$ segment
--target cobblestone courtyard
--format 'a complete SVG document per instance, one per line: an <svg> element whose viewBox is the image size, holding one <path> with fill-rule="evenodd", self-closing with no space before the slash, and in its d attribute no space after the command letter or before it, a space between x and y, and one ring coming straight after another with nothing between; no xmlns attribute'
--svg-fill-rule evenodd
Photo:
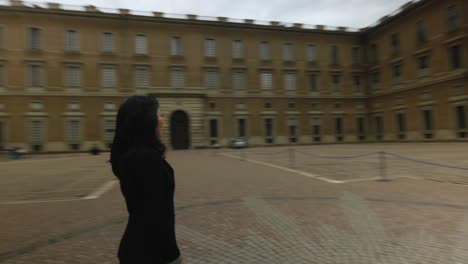
<svg viewBox="0 0 468 264"><path fill-rule="evenodd" d="M353 160L316 158L298 152L328 156L349 156L381 151L386 151L415 159L468 168L466 145L461 143L439 144L344 145L296 147L293 166L290 166L289 148L248 149L246 153L229 150L203 150L169 152L168 158L176 170L177 185L176 190L177 226L179 244L187 264L196 263L402 263L468 263L468 188L461 180L468 173L449 168L431 169L430 165L387 159L388 175L393 179L390 183L366 179L379 177L377 157L366 157ZM116 252L127 218L124 202L117 185L108 185L114 179L109 170L108 153L97 157L87 156L6 161L0 163L0 263L117 263ZM303 172L344 183L335 183L299 174ZM259 161L263 164L232 158L236 155L247 160ZM412 176L400 179L396 176Z"/></svg>

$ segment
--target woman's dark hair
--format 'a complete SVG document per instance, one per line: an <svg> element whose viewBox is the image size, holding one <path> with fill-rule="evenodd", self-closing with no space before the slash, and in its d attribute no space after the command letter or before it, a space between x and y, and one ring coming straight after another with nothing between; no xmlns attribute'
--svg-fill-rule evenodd
<svg viewBox="0 0 468 264"><path fill-rule="evenodd" d="M141 147L149 147L154 149L164 155L166 149L156 134L156 130L158 125L158 119L157 112L159 108L159 103L155 96L130 96L120 107L117 116L115 134L112 144L110 161L115 173L115 168L117 167L120 158L126 153L131 150L137 149Z"/></svg>

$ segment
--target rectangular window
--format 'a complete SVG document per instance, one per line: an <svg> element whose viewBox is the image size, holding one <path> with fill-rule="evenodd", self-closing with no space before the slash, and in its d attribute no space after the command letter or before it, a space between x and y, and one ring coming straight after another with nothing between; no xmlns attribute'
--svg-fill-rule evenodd
<svg viewBox="0 0 468 264"><path fill-rule="evenodd" d="M210 89L214 89L218 87L218 73L217 71L212 69L207 69L209 70L205 70L205 82L206 88Z"/></svg>
<svg viewBox="0 0 468 264"><path fill-rule="evenodd" d="M271 54L270 47L268 42L261 42L259 46L260 52L260 59L263 60L271 60Z"/></svg>
<svg viewBox="0 0 468 264"><path fill-rule="evenodd" d="M416 32L417 44L422 44L426 42L427 41L426 32L425 23L422 19L421 21L418 21L416 25Z"/></svg>
<svg viewBox="0 0 468 264"><path fill-rule="evenodd" d="M391 47L393 52L396 53L400 51L400 41L399 34L397 33L393 33L391 36Z"/></svg>
<svg viewBox="0 0 468 264"><path fill-rule="evenodd" d="M265 133L266 143L274 143L273 126L273 119L269 118L266 118L264 122L265 122Z"/></svg>
<svg viewBox="0 0 468 264"><path fill-rule="evenodd" d="M335 120L335 134L338 135L342 135L343 133L343 118L340 117L336 117Z"/></svg>
<svg viewBox="0 0 468 264"><path fill-rule="evenodd" d="M458 106L456 106L456 113L457 129L462 130L466 129L467 127L466 111L466 107L462 105Z"/></svg>
<svg viewBox="0 0 468 264"><path fill-rule="evenodd" d="M214 39L208 38L209 39L205 39L205 57L212 57L210 58L216 57L216 41Z"/></svg>
<svg viewBox="0 0 468 264"><path fill-rule="evenodd" d="M5 66L0 64L0 87L4 87L6 85L5 78Z"/></svg>
<svg viewBox="0 0 468 264"><path fill-rule="evenodd" d="M363 117L359 117L355 120L357 120L357 131L358 137L362 136L366 134L365 127L365 118Z"/></svg>
<svg viewBox="0 0 468 264"><path fill-rule="evenodd" d="M373 72L372 75L372 86L374 90L378 90L380 87L380 72Z"/></svg>
<svg viewBox="0 0 468 264"><path fill-rule="evenodd" d="M309 91L312 92L317 92L319 91L318 82L318 75L316 74L309 74Z"/></svg>
<svg viewBox="0 0 468 264"><path fill-rule="evenodd" d="M293 44L291 43L285 43L283 46L283 60L286 61L293 61L294 59L294 55Z"/></svg>
<svg viewBox="0 0 468 264"><path fill-rule="evenodd" d="M399 64L397 64L392 66L393 78L393 82L397 83L401 81L401 65Z"/></svg>
<svg viewBox="0 0 468 264"><path fill-rule="evenodd" d="M362 91L362 83L361 76L359 75L354 75L353 77L353 81L354 91L357 93L361 93Z"/></svg>
<svg viewBox="0 0 468 264"><path fill-rule="evenodd" d="M211 140L219 138L218 137L218 120L216 119L211 119L209 120L210 128L210 136Z"/></svg>
<svg viewBox="0 0 468 264"><path fill-rule="evenodd" d="M422 56L418 58L419 76L426 76L430 73L428 71L429 65L429 61L428 56Z"/></svg>
<svg viewBox="0 0 468 264"><path fill-rule="evenodd" d="M115 88L117 84L116 79L116 69L113 67L103 67L101 71L102 77L101 75L102 83L102 87L107 88Z"/></svg>
<svg viewBox="0 0 468 264"><path fill-rule="evenodd" d="M171 86L175 88L183 88L185 85L185 70L182 68L173 68L171 71Z"/></svg>
<svg viewBox="0 0 468 264"><path fill-rule="evenodd" d="M378 52L378 48L376 44L372 44L370 48L370 60L371 64L377 64L379 60Z"/></svg>
<svg viewBox="0 0 468 264"><path fill-rule="evenodd" d="M31 87L42 87L43 85L43 69L42 65L31 65L29 66L30 74L30 83Z"/></svg>
<svg viewBox="0 0 468 264"><path fill-rule="evenodd" d="M147 36L143 34L137 34L135 38L135 53L139 55L142 55L147 54L147 45L148 47L147 40Z"/></svg>
<svg viewBox="0 0 468 264"><path fill-rule="evenodd" d="M332 76L332 84L333 92L340 92L341 87L340 86L340 75L336 74L335 74L333 75Z"/></svg>
<svg viewBox="0 0 468 264"><path fill-rule="evenodd" d="M234 40L232 43L232 55L234 59L240 59L244 57L244 49L242 40Z"/></svg>
<svg viewBox="0 0 468 264"><path fill-rule="evenodd" d="M4 28L2 27L0 27L0 48L5 48L4 39Z"/></svg>
<svg viewBox="0 0 468 264"><path fill-rule="evenodd" d="M337 46L331 46L331 64L335 65L339 64L339 51Z"/></svg>
<svg viewBox="0 0 468 264"><path fill-rule="evenodd" d="M109 144L110 143L112 143L114 138L115 132L115 120L105 120L104 123L104 141Z"/></svg>
<svg viewBox="0 0 468 264"><path fill-rule="evenodd" d="M135 68L135 86L138 88L145 88L150 86L150 72L149 67L145 66L139 66Z"/></svg>
<svg viewBox="0 0 468 264"><path fill-rule="evenodd" d="M260 75L261 89L264 90L272 90L273 83L272 82L272 73L270 72L261 72Z"/></svg>
<svg viewBox="0 0 468 264"><path fill-rule="evenodd" d="M246 87L246 76L245 71L241 70L238 70L234 72L233 84L235 90L244 90Z"/></svg>
<svg viewBox="0 0 468 264"><path fill-rule="evenodd" d="M321 140L321 119L318 117L312 119L312 131L313 141L316 142L320 142Z"/></svg>
<svg viewBox="0 0 468 264"><path fill-rule="evenodd" d="M382 140L383 138L383 133L384 129L383 124L383 120L382 116L376 116L374 120L375 120L374 128L375 130L376 139L378 140Z"/></svg>
<svg viewBox="0 0 468 264"><path fill-rule="evenodd" d="M456 31L458 28L458 20L456 6L450 6L447 11L447 21L448 31L451 32Z"/></svg>
<svg viewBox="0 0 468 264"><path fill-rule="evenodd" d="M67 123L67 138L69 143L79 143L81 140L81 122L78 120L69 120Z"/></svg>
<svg viewBox="0 0 468 264"><path fill-rule="evenodd" d="M296 143L297 141L297 119L295 118L288 118L288 127L289 139L290 143Z"/></svg>
<svg viewBox="0 0 468 264"><path fill-rule="evenodd" d="M114 52L114 34L110 32L103 32L102 35L102 52L106 53L110 53Z"/></svg>
<svg viewBox="0 0 468 264"><path fill-rule="evenodd" d="M30 124L30 143L34 145L42 145L42 144L44 140L45 129L45 125L43 121L41 120L32 120Z"/></svg>
<svg viewBox="0 0 468 264"><path fill-rule="evenodd" d="M3 122L1 120L0 123L0 147L2 150L5 146L5 136L4 138L5 133L4 131L5 127Z"/></svg>
<svg viewBox="0 0 468 264"><path fill-rule="evenodd" d="M66 77L67 79L66 84L68 88L76 88L81 86L81 70L80 66L72 65L70 65L66 67Z"/></svg>
<svg viewBox="0 0 468 264"><path fill-rule="evenodd" d="M295 91L296 89L296 74L293 72L288 72L284 74L284 82L285 90L288 91Z"/></svg>
<svg viewBox="0 0 468 264"><path fill-rule="evenodd" d="M79 42L79 35L78 31L74 30L68 30L66 33L66 42L65 49L68 51L79 51L80 47Z"/></svg>
<svg viewBox="0 0 468 264"><path fill-rule="evenodd" d="M404 113L398 113L397 116L397 130L399 134L406 133L406 117Z"/></svg>
<svg viewBox="0 0 468 264"><path fill-rule="evenodd" d="M432 110L423 110L422 112L423 116L423 120L424 130L427 131L432 131L433 129L433 123L432 114Z"/></svg>
<svg viewBox="0 0 468 264"><path fill-rule="evenodd" d="M397 131L398 139L405 139L406 137L406 117L404 113L398 113L397 115L396 113L396 118L397 124L396 122L397 127Z"/></svg>
<svg viewBox="0 0 468 264"><path fill-rule="evenodd" d="M181 37L178 37L176 36L171 38L171 55L174 56L181 56L183 55L182 42L182 41Z"/></svg>
<svg viewBox="0 0 468 264"><path fill-rule="evenodd" d="M238 136L241 138L245 138L246 136L246 119L238 119Z"/></svg>
<svg viewBox="0 0 468 264"><path fill-rule="evenodd" d="M30 28L29 31L29 39L30 43L29 44L29 48L33 50L37 50L41 49L41 30L38 28Z"/></svg>
<svg viewBox="0 0 468 264"><path fill-rule="evenodd" d="M309 63L316 63L317 61L317 46L312 44L309 44L307 47L307 59Z"/></svg>
<svg viewBox="0 0 468 264"><path fill-rule="evenodd" d="M454 46L450 47L450 61L451 67L454 71L454 69L458 69L462 67L462 57L461 46L459 45Z"/></svg>
<svg viewBox="0 0 468 264"><path fill-rule="evenodd" d="M358 65L361 64L361 54L360 47L353 47L352 50L352 62L354 65Z"/></svg>

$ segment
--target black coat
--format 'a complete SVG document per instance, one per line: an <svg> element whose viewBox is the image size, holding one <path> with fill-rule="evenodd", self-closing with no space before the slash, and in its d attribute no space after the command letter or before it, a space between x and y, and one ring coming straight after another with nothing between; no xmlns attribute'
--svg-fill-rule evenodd
<svg viewBox="0 0 468 264"><path fill-rule="evenodd" d="M114 171L119 179L122 193L125 198L129 217L126 229L119 246L118 257L121 264L167 264L181 256L177 245L175 231L174 197L175 183L173 169L160 153L153 149L145 147L130 151L123 156L115 167Z"/></svg>

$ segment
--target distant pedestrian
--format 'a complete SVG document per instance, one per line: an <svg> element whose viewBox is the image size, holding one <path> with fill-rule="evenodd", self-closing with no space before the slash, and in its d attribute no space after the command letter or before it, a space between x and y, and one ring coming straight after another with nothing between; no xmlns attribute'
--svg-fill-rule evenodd
<svg viewBox="0 0 468 264"><path fill-rule="evenodd" d="M182 263L180 252L176 241L175 228L174 195L175 186L174 171L165 158L165 146L160 142L161 129L163 125L163 118L159 111L159 104L155 96L132 96L120 107L117 117L115 135L111 150L111 163L114 174L119 178L122 193L125 198L129 217L127 226L119 247L118 256L120 264L177 264Z"/></svg>

